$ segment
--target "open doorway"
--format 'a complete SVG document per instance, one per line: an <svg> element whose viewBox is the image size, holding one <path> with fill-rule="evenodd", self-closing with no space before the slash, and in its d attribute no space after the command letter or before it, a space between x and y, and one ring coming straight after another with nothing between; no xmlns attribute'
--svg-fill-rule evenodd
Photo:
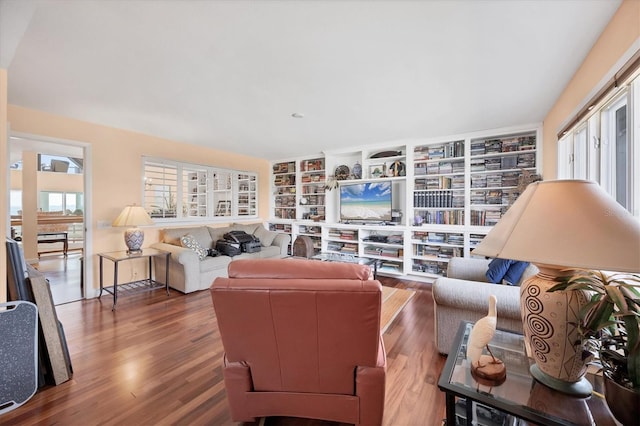
<svg viewBox="0 0 640 426"><path fill-rule="evenodd" d="M86 201L85 190L86 180L85 155L86 147L79 143L26 136L11 135L9 139L9 184L10 236L21 243L26 260L44 274L50 284L51 292L55 306L85 298L83 262L86 246Z"/></svg>

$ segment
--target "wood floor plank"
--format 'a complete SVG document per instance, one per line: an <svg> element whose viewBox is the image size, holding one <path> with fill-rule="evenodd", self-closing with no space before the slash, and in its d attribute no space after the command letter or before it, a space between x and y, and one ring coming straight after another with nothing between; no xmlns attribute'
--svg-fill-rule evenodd
<svg viewBox="0 0 640 426"><path fill-rule="evenodd" d="M205 291L184 295L172 290L169 298L161 291L119 298L117 311L111 312L112 296L56 306L58 317L64 326L74 370L73 379L60 385L42 388L23 406L0 417L0 424L43 425L221 425L232 424L228 411L221 367L222 345L209 293ZM433 339L433 303L430 285L381 277L384 286L416 290L415 294L385 332L384 337L388 360L384 425L440 425L444 414L444 395L437 388L437 381L446 359L437 353ZM266 421L267 426L300 425L305 426L338 425L334 423L308 419L271 418Z"/></svg>

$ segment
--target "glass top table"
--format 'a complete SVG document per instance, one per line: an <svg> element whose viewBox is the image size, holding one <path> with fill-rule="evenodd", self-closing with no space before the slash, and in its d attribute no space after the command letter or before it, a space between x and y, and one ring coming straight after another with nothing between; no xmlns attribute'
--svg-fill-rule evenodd
<svg viewBox="0 0 640 426"><path fill-rule="evenodd" d="M602 377L591 373L586 376L593 384L595 392L589 398L579 398L562 393L547 387L536 381L529 373L529 368L533 361L526 355L523 336L515 333L498 330L489 345L494 355L505 363L507 374L506 380L501 385L481 384L472 376L469 362L466 358L466 345L473 323L462 322L458 331L438 384L439 388L446 393L446 403L447 425L471 424L478 425L530 425L531 423L543 425L618 425L610 412L602 395Z"/></svg>

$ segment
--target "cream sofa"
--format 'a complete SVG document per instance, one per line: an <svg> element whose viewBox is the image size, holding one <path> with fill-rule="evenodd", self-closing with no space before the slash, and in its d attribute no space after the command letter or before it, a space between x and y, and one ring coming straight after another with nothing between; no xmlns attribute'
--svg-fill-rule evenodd
<svg viewBox="0 0 640 426"><path fill-rule="evenodd" d="M434 303L435 333L436 347L441 354L448 354L461 321L467 321L474 322L488 314L488 300L490 295L495 295L497 299L497 306L498 328L521 333L523 332L520 310L519 284L529 277L536 274L539 270L531 263L525 270L519 282L515 286L489 283L486 277L489 259L455 257L451 259L448 265L447 277L437 278L432 287Z"/></svg>
<svg viewBox="0 0 640 426"><path fill-rule="evenodd" d="M150 247L170 252L169 269L169 286L184 293L188 293L209 288L216 277L227 277L227 268L232 259L253 258L280 258L286 256L291 237L287 234L267 230L262 223L252 224L234 224L222 227L202 226L177 228L166 228L160 230L160 241L151 245ZM245 253L232 257L221 255L200 260L195 251L181 246L180 238L188 234L193 235L195 239L204 248L214 248L216 240L223 239L223 235L232 230L242 230L259 238L262 246L260 252L250 253ZM154 258L155 276L161 281L165 274L165 259Z"/></svg>

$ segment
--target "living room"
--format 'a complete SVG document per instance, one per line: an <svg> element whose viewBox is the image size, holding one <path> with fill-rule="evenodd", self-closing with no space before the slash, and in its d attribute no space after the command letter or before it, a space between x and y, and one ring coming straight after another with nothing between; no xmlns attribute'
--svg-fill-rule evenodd
<svg viewBox="0 0 640 426"><path fill-rule="evenodd" d="M87 225L85 255L87 299L92 299L98 295L99 271L95 254L125 249L122 229L110 226L125 205L142 204L143 169L142 158L146 156L252 172L258 175L259 220L270 220L272 161L293 156L308 155L349 143L355 147L366 146L368 142L354 137L352 142L344 137L332 147L318 146L312 151L291 154L289 150L297 149L293 143L269 148L271 142L256 144L254 152L271 152L265 157L250 155L251 151L240 152L234 149L242 135L224 140L224 131L215 145L207 146L184 142L188 137L188 126L182 127L178 121L163 127L164 131L145 132L143 125L139 130L124 130L127 126L105 125L96 120L73 118L83 115L76 112L65 113L30 107L28 103L14 103L11 97L19 95L12 86L12 63L3 59L0 69L0 161L3 173L7 174L8 162L6 158L7 136L26 136L77 144L83 149L90 180L87 186L85 221ZM640 9L637 1L627 0L608 10L611 15L601 34L587 34L592 44L576 62L575 72L568 73L566 82L555 94L548 109L534 122L541 123L541 156L540 171L545 180L558 177L557 132L583 105L594 93L638 47ZM487 129L532 124L528 121L496 125L483 123L483 114L478 114L478 123L467 129L435 134L418 134L411 137L425 138ZM158 230L167 224L161 222L145 228L145 247L159 240ZM287 106L287 125L300 127L303 123L317 119L309 114L300 119L288 116L296 111L297 106ZM373 142L372 146L392 145L409 135L388 135ZM172 122L164 117L164 111L148 111L147 123ZM6 195L0 202L0 216L7 223L9 214ZM34 259L34 248L25 247L25 258ZM5 255L0 256L1 274L6 275ZM234 103L230 106L240 118L243 109ZM142 91L134 96L153 97L152 93ZM76 106L86 112L91 110L91 105ZM251 120L259 121L259 117L253 117L243 126L252 127ZM553 66L563 64L564 57L558 57ZM19 51L19 40L12 49L3 51ZM527 99L516 102L526 109ZM397 363L395 369L413 368ZM45 72L55 75L55 65ZM181 81L189 79L189 75L176 77ZM4 287L0 299L7 299ZM401 324L409 324L408 314ZM45 58L54 65L56 58ZM429 314L423 310L423 321ZM391 339L399 338L401 334L394 334ZM179 88L171 88L180 96ZM432 302L422 298L424 305ZM429 336L422 336L423 344ZM39 89L33 88L35 97ZM134 271L124 271L125 276ZM178 127L184 134L178 134Z"/></svg>

